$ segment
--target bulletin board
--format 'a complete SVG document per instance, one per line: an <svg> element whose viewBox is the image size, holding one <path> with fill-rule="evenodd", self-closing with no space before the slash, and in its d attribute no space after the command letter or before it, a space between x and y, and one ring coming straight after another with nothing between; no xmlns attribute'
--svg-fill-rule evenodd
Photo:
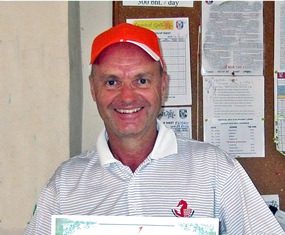
<svg viewBox="0 0 285 235"><path fill-rule="evenodd" d="M285 157L278 152L274 140L274 78L273 80L274 68L274 2L268 1L263 2L264 20L264 66L265 90L265 158L238 158L238 160L246 170L256 187L261 194L278 194L280 201L280 209L285 211ZM113 24L115 25L122 22L126 22L126 19L139 18L159 18L182 17L189 17L191 68L192 102L192 133L193 139L203 140L203 101L202 78L200 72L200 68L199 27L201 23L201 1L194 1L193 7L164 7L142 6L123 6L122 1L113 1Z"/></svg>

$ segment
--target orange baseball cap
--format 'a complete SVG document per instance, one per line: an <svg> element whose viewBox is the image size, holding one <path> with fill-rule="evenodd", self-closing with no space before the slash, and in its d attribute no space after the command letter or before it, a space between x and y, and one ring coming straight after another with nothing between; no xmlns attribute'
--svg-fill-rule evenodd
<svg viewBox="0 0 285 235"><path fill-rule="evenodd" d="M142 27L133 25L128 23L122 23L117 25L98 35L94 40L92 45L91 56L90 64L94 64L97 58L102 51L109 46L116 43L123 42L127 42L132 43L138 46L148 53L155 61L160 61L162 67L164 67L163 59L162 56L159 44L159 40L156 34L152 31Z"/></svg>

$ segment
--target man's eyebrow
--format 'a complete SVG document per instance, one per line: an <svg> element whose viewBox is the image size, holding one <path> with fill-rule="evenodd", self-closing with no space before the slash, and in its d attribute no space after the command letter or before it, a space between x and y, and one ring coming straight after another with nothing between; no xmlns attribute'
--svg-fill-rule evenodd
<svg viewBox="0 0 285 235"><path fill-rule="evenodd" d="M134 76L138 78L143 77L149 77L149 78L153 77L153 73L146 72L144 73L145 72L139 73L138 74Z"/></svg>
<svg viewBox="0 0 285 235"><path fill-rule="evenodd" d="M104 74L100 76L99 75L99 79L104 80L113 80L118 79L118 76L113 74Z"/></svg>

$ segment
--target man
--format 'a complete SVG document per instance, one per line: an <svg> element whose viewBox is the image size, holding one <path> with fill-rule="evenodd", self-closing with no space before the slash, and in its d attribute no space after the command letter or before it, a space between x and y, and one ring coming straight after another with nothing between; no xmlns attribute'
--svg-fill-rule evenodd
<svg viewBox="0 0 285 235"><path fill-rule="evenodd" d="M56 214L77 215L96 215L174 217L219 217L221 234L283 234L283 231L239 163L216 147L202 142L177 138L172 130L166 128L157 118L167 92L168 80L157 37L152 31L128 24L123 23L104 32L94 39L91 55L92 70L90 77L90 84L92 96L97 105L100 114L104 122L105 129L97 139L97 149L72 158L60 166L41 193L35 214L26 231L26 235L50 235L51 216Z"/></svg>

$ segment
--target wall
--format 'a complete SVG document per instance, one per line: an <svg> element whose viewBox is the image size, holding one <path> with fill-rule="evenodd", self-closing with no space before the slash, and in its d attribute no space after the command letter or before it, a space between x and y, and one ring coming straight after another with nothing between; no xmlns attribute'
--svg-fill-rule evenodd
<svg viewBox="0 0 285 235"><path fill-rule="evenodd" d="M76 8L70 8L68 2L0 2L0 140L0 235L21 235L30 217L41 188L54 171L59 163L69 158L70 154L80 152L81 144L85 149L95 142L94 125L96 130L102 128L101 123L96 121L97 117L95 105L91 102L87 86L89 69L88 63L90 42L92 37L107 25L111 25L111 2L80 2L80 6L85 10L80 15L85 25L82 26L82 58L83 70L81 74L77 67L71 67L82 60L76 51L69 51L69 45L80 46L80 39L68 40L74 31L76 37L81 36L79 31L67 24L77 24L68 17L70 9L79 18ZM73 119L69 116L76 111L80 113L83 108L83 140L76 138L76 131L71 131L73 125L77 125L77 130L82 130L79 124L81 120L80 115ZM81 104L76 103L69 97L81 89L85 94ZM75 79L76 74L83 78L84 88L74 88L76 83L80 85ZM70 148L74 143L76 147ZM91 115L87 115L90 111Z"/></svg>
<svg viewBox="0 0 285 235"><path fill-rule="evenodd" d="M80 22L81 34L82 56L82 66L83 88L83 95L82 138L82 151L90 149L94 146L97 137L102 128L103 124L99 115L97 111L95 103L93 102L89 87L89 80L88 80L90 72L89 59L90 61L90 50L93 39L97 35L108 28L112 26L112 1L96 1L86 2L82 1L84 2L80 2Z"/></svg>
<svg viewBox="0 0 285 235"><path fill-rule="evenodd" d="M69 143L70 151L70 156L73 156L81 152L82 130L82 76L81 61L81 57L80 18L80 13L79 2L73 1L68 4L68 31L69 63L70 72L69 103L69 129L70 139Z"/></svg>

